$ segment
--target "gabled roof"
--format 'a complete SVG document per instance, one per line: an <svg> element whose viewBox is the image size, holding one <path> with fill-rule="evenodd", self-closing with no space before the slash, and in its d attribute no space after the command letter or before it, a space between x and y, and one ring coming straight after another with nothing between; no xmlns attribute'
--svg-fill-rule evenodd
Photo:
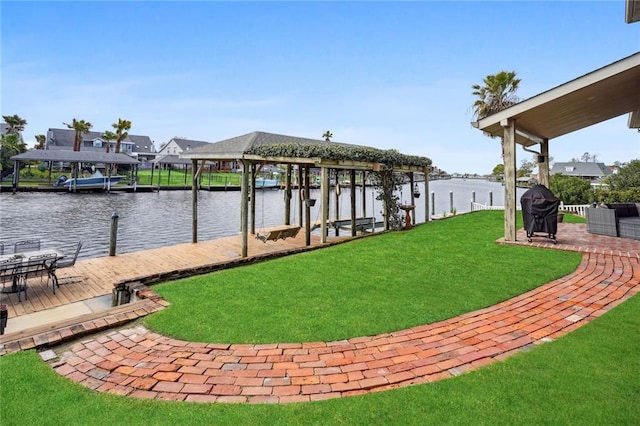
<svg viewBox="0 0 640 426"><path fill-rule="evenodd" d="M198 148L207 145L211 145L211 142L192 140L181 138L172 138L171 142L172 141L178 145L183 151L186 151Z"/></svg>
<svg viewBox="0 0 640 426"><path fill-rule="evenodd" d="M78 162L94 163L115 164L140 164L139 161L125 154L119 153L107 153L103 151L83 151L61 150L37 150L33 149L24 153L16 155L11 157L12 160L27 161L45 161Z"/></svg>
<svg viewBox="0 0 640 426"><path fill-rule="evenodd" d="M566 176L577 176L600 177L612 175L612 171L603 163L584 162L555 162L549 174L562 174Z"/></svg>
<svg viewBox="0 0 640 426"><path fill-rule="evenodd" d="M401 154L394 150L385 150L357 145L342 143L256 131L251 133L235 137L180 153L180 157L195 160L247 160L255 162L278 164L311 164L317 167L326 167L365 170L373 170L382 167L382 163L393 164L394 169L407 172L412 171L425 172L425 168L431 164L431 160L424 157L410 156Z"/></svg>
<svg viewBox="0 0 640 426"><path fill-rule="evenodd" d="M128 139L130 139L132 143L134 143L135 147L134 152L139 153L156 153L155 147L152 140L147 136L133 135L129 135Z"/></svg>
<svg viewBox="0 0 640 426"><path fill-rule="evenodd" d="M74 144L75 136L75 130L71 129L58 129L50 128L47 133L47 149L56 150L72 148ZM122 142L124 143L133 144L136 148L135 152L152 152L153 143L148 136L136 135L128 135ZM82 134L83 142L92 141L98 139L105 140L102 136L103 132L88 131ZM83 149L91 147L91 143L83 143ZM99 148L99 150L104 150L104 148ZM140 150L136 149L141 146ZM116 141L111 141L112 143Z"/></svg>
<svg viewBox="0 0 640 426"><path fill-rule="evenodd" d="M242 158L245 153L250 152L255 146L288 143L304 145L327 144L327 146L358 146L341 143L329 142L323 140L298 137L264 132L260 131L250 133L207 145L187 152L183 152L181 156L189 158L202 158L202 156L213 156L218 159L228 159L230 160Z"/></svg>
<svg viewBox="0 0 640 426"><path fill-rule="evenodd" d="M640 110L640 52L625 58L530 98L506 109L472 123L477 128L495 136L503 137L503 123L509 120L515 120L517 132L515 141L527 147L539 143L542 138L552 139L625 114Z"/></svg>

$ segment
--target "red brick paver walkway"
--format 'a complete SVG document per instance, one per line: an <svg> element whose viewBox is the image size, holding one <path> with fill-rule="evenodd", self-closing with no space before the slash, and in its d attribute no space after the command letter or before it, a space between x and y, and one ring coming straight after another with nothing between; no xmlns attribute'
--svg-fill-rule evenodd
<svg viewBox="0 0 640 426"><path fill-rule="evenodd" d="M116 331L76 344L50 362L58 373L91 389L142 398L210 402L285 403L342 397L438 380L466 372L563 335L591 321L640 291L640 257L635 244L633 253L606 254L587 250L579 267L574 273L495 306L436 323L390 333L331 342L243 345L197 343L175 340L138 327Z"/></svg>

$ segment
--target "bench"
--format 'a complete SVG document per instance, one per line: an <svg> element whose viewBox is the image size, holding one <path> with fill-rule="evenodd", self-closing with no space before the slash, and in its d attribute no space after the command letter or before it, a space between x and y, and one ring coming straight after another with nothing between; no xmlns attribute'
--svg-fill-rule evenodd
<svg viewBox="0 0 640 426"><path fill-rule="evenodd" d="M265 243L268 241L275 241L281 239L291 238L295 238L302 227L296 226L298 227L290 227L275 229L273 229L263 234L257 233L255 238L262 241Z"/></svg>
<svg viewBox="0 0 640 426"><path fill-rule="evenodd" d="M586 211L587 221L587 233L640 240L640 203L610 203L594 207L588 207Z"/></svg>
<svg viewBox="0 0 640 426"><path fill-rule="evenodd" d="M367 230L374 231L376 227L381 226L382 223L375 222L375 217L361 217L355 219L355 229L358 231L363 231ZM351 230L352 228L352 219L343 219L339 220L331 221L331 225L336 231L340 229Z"/></svg>

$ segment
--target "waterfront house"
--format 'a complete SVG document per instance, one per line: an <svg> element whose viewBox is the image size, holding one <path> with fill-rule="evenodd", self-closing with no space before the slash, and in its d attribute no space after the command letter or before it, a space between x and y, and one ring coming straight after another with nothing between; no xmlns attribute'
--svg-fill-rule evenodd
<svg viewBox="0 0 640 426"><path fill-rule="evenodd" d="M163 144L157 155L158 160L157 163L167 165L171 164L175 165L184 164L190 164L190 160L182 163L178 161L178 156L191 150L211 144L211 142L192 140L184 138L174 137L167 143ZM236 161L224 161L222 162L214 162L214 168L218 170L237 172L239 168Z"/></svg>
<svg viewBox="0 0 640 426"><path fill-rule="evenodd" d="M553 166L550 172L551 175L560 174L567 176L572 176L581 178L589 181L593 185L598 185L602 184L604 179L612 174L612 170L603 163L589 162L556 162Z"/></svg>
<svg viewBox="0 0 640 426"><path fill-rule="evenodd" d="M142 169L151 167L150 163L157 155L153 142L149 136L135 135L128 135L121 143L120 152L140 161L140 168ZM75 130L71 129L56 129L50 128L47 132L45 146L45 150L73 150L75 135ZM82 134L81 151L92 152L105 152L107 142L102 136L102 132L89 131ZM109 152L115 152L116 140L110 140Z"/></svg>

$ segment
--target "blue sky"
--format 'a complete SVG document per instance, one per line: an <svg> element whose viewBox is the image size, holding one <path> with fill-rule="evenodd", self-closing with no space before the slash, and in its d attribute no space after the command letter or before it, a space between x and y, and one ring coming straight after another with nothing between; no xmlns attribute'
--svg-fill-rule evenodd
<svg viewBox="0 0 640 426"><path fill-rule="evenodd" d="M29 121L23 136L28 141L75 118L92 122L94 131L112 130L111 124L121 118L132 121L131 134L149 135L157 146L175 136L214 142L257 130L320 139L325 130L333 131L334 141L372 146L432 158L434 165L449 172L488 173L501 161L499 142L472 128L472 85L501 70L516 71L522 80L518 94L522 100L640 51L640 24L624 23L624 0L607 1L533 2L512 1L384 2L152 2L148 1L86 2L1 2L1 115L17 114ZM550 153L555 161L568 161L588 151L606 164L640 158L640 134L627 128L627 115L550 141ZM517 149L517 164L533 155Z"/></svg>

